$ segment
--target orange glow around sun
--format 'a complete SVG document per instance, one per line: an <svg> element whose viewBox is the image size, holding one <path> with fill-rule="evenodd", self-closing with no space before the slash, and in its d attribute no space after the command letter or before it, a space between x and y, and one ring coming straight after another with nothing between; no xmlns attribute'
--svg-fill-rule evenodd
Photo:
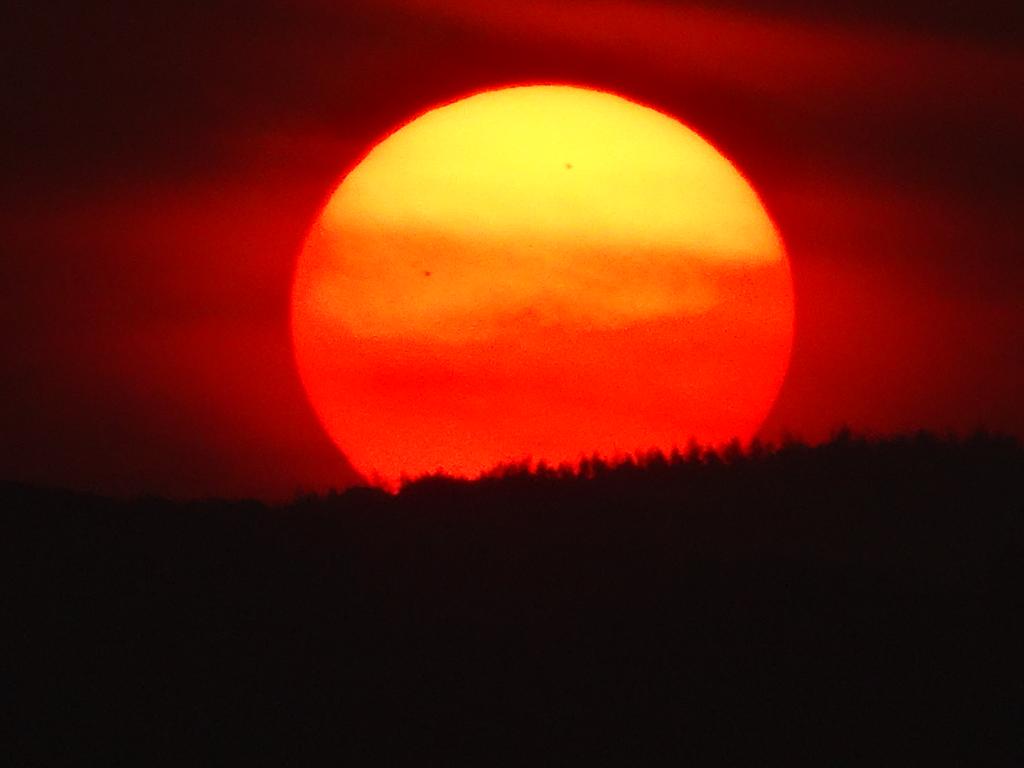
<svg viewBox="0 0 1024 768"><path fill-rule="evenodd" d="M313 226L299 258L293 288L292 323L296 362L311 403L334 442L365 477L387 486L436 469L469 477L503 462L531 459L559 463L595 453L607 457L684 445L691 437L706 444L753 437L775 398L787 368L793 332L793 298L788 262L780 237L754 190L729 161L695 132L660 112L605 92L547 84L487 91L426 112L378 143L338 186Z"/></svg>

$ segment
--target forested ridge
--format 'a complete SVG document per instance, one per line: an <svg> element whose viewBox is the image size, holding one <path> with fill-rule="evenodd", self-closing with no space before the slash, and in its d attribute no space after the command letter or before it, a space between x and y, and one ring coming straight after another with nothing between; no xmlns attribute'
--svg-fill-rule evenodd
<svg viewBox="0 0 1024 768"><path fill-rule="evenodd" d="M494 763L557 763L582 756L619 761L787 756L844 764L938 756L980 764L1015 764L1021 744L1020 612L1024 602L1024 449L1016 439L982 433L959 439L927 434L869 440L843 431L827 444L690 449L612 462L590 459L575 467L508 465L472 482L437 476L410 481L395 495L368 488L297 497L288 504L219 500L116 499L15 485L3 487L7 690L11 692L10 744L33 765L92 756L156 763L239 761L273 764L340 755L377 763L403 758L429 762L461 755Z"/></svg>

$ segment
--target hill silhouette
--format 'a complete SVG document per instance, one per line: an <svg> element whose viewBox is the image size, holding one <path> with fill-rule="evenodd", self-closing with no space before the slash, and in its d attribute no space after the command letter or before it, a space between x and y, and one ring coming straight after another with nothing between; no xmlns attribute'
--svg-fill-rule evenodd
<svg viewBox="0 0 1024 768"><path fill-rule="evenodd" d="M16 485L2 489L9 739L18 764L84 763L100 756L109 764L297 764L343 755L366 765L406 761L448 764L458 756L484 764L620 763L773 761L855 764L933 759L964 764L1016 764L1021 754L1021 611L1024 580L1024 448L1014 439L982 433L963 439L926 435L869 440L843 432L829 443L699 449L608 464L595 458L576 468L509 466L473 482L432 476L406 484L396 496L368 488L301 497L284 506L248 501L119 500Z"/></svg>

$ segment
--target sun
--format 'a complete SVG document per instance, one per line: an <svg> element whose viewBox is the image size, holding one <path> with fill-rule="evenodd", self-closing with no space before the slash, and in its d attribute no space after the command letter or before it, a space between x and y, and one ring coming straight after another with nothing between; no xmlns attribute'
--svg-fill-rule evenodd
<svg viewBox="0 0 1024 768"><path fill-rule="evenodd" d="M659 111L606 92L563 85L536 85L485 91L417 116L374 146L336 188L309 232L297 263L292 294L292 330L296 364L309 398L328 434L363 476L385 486L435 470L468 477L508 461L576 462L583 455L619 456L626 453L753 437L777 394L788 365L793 333L793 295L788 261L781 238L754 189L728 160L699 134Z"/></svg>

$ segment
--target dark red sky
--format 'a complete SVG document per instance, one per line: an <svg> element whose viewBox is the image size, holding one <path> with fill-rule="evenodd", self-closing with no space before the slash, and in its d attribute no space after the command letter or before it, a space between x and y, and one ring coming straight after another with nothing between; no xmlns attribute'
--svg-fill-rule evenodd
<svg viewBox="0 0 1024 768"><path fill-rule="evenodd" d="M765 430L819 439L842 422L869 431L990 427L1024 435L1024 185L1024 14L1019 3L736 1L720 3L426 0L168 3L21 3L3 22L0 217L3 232L1 478L125 493L289 495L293 490L345 484L352 476L316 423L293 369L288 334L289 278L305 231L336 178L379 136L419 110L481 88L531 81L563 81L614 90L674 114L723 149L754 183L783 233L792 261L797 299L797 334L790 374Z"/></svg>

